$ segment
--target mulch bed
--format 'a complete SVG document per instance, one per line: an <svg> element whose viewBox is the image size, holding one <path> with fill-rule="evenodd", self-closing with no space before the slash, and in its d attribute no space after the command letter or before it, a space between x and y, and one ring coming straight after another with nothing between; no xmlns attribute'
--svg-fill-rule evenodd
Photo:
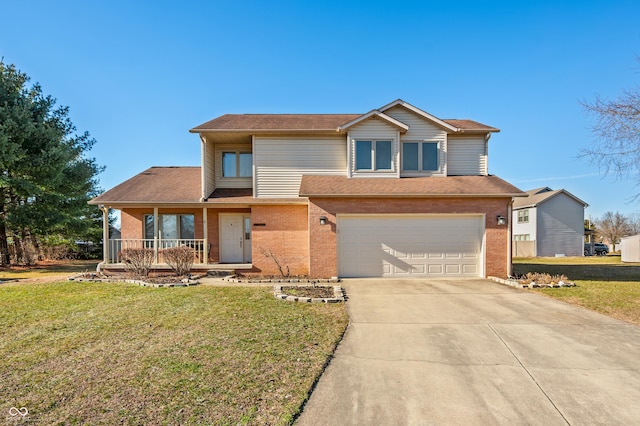
<svg viewBox="0 0 640 426"><path fill-rule="evenodd" d="M334 292L333 287L319 286L282 286L282 292L286 294L299 297L322 298L334 298Z"/></svg>

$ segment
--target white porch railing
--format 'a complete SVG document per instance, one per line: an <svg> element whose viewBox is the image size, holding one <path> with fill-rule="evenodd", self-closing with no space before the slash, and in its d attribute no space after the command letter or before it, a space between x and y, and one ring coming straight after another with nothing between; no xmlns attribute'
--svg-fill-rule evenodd
<svg viewBox="0 0 640 426"><path fill-rule="evenodd" d="M162 257L162 250L174 247L184 246L193 248L194 252L194 264L204 264L208 263L205 257L205 248L206 240L202 239L110 239L108 245L109 249L108 254L108 263L121 263L120 253L123 249L142 248L146 248L155 250L157 263L164 263ZM207 246L206 254L210 253L210 247Z"/></svg>

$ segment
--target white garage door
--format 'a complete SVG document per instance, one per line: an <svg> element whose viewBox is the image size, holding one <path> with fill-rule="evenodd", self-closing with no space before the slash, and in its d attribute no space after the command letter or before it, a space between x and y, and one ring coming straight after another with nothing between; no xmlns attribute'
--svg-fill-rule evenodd
<svg viewBox="0 0 640 426"><path fill-rule="evenodd" d="M340 277L459 276L482 276L483 255L482 251L484 230L483 217L478 215L338 215L338 267Z"/></svg>

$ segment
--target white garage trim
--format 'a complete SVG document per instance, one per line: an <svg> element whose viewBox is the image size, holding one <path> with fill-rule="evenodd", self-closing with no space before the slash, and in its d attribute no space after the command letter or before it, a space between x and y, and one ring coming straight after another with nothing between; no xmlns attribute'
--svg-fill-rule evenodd
<svg viewBox="0 0 640 426"><path fill-rule="evenodd" d="M337 250L338 276L345 277L456 277L462 276L479 277L485 276L485 214L337 214Z"/></svg>

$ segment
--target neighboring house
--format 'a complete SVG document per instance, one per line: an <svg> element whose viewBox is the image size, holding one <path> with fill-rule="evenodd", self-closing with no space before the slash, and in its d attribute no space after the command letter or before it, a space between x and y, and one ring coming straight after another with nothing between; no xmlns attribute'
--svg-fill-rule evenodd
<svg viewBox="0 0 640 426"><path fill-rule="evenodd" d="M568 256L582 256L584 252L584 237L585 233L584 220L584 209L589 205L564 189L556 190L545 187L532 190L526 192L527 197L519 197L514 199L513 210L513 250L514 256L530 257L563 255Z"/></svg>
<svg viewBox="0 0 640 426"><path fill-rule="evenodd" d="M640 235L635 235L633 236L623 237L620 244L621 256L621 262L640 262Z"/></svg>
<svg viewBox="0 0 640 426"><path fill-rule="evenodd" d="M293 275L314 277L508 276L511 267L510 222L512 198L524 195L519 189L488 172L487 145L491 134L500 130L471 120L442 120L403 101L399 100L364 114L226 114L189 130L200 137L201 167L152 167L93 199L91 203L121 211L121 239L109 241L105 255L106 267L118 267L120 248L144 246L159 249L177 244L195 247L197 258L196 268L226 267L266 275L280 274L275 260Z"/></svg>

